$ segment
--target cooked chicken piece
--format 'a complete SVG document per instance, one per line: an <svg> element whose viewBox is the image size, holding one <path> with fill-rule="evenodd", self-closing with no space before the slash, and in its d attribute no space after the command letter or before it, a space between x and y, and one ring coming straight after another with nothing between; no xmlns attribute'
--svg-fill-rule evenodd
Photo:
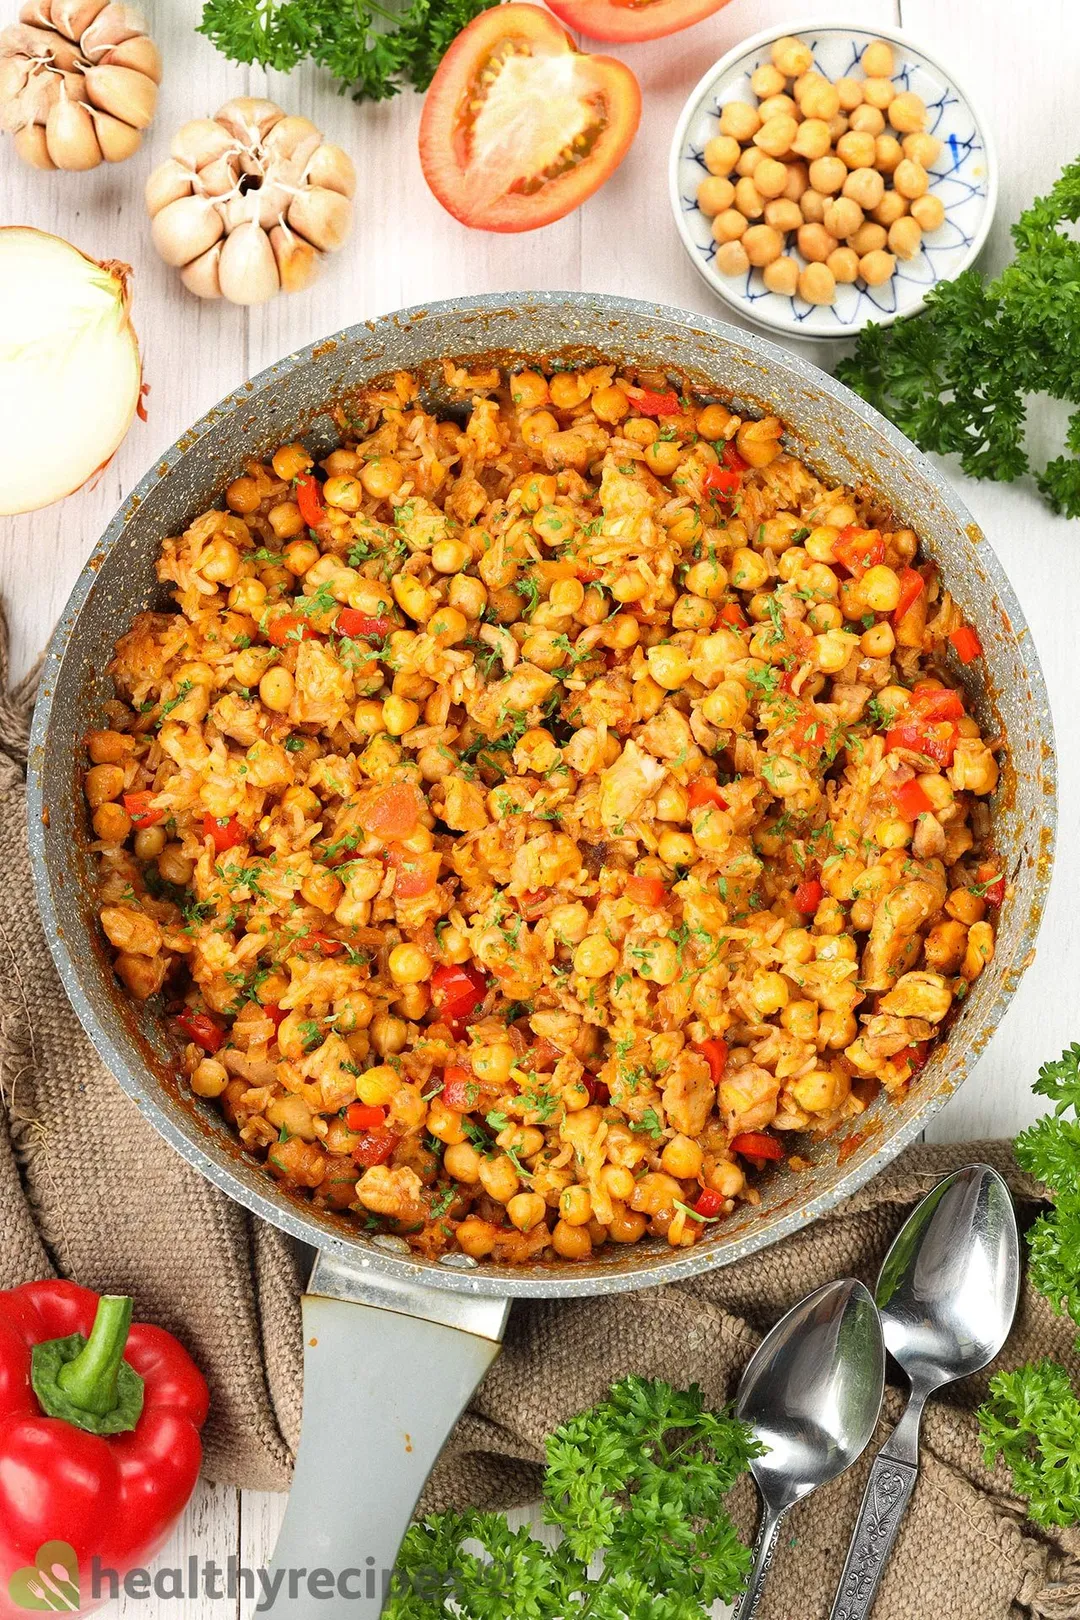
<svg viewBox="0 0 1080 1620"><path fill-rule="evenodd" d="M656 791L666 776L665 768L650 755L643 752L634 741L630 739L617 760L601 774L600 813L605 825L616 831L639 811L644 802Z"/></svg>
<svg viewBox="0 0 1080 1620"><path fill-rule="evenodd" d="M912 842L912 852L918 859L928 859L942 856L946 849L946 835L943 826L933 813L927 812L920 815L917 820Z"/></svg>
<svg viewBox="0 0 1080 1620"><path fill-rule="evenodd" d="M421 1197L423 1184L415 1170L407 1167L393 1168L383 1164L367 1168L357 1183L356 1192L359 1204L373 1213L404 1221L414 1221L422 1218L423 1208Z"/></svg>
<svg viewBox="0 0 1080 1620"><path fill-rule="evenodd" d="M488 825L489 817L486 806L486 797L482 785L455 774L446 778L444 785L445 795L440 818L452 829L458 831L479 831Z"/></svg>
<svg viewBox="0 0 1080 1620"><path fill-rule="evenodd" d="M668 1122L684 1135L695 1138L703 1131L716 1099L716 1094L707 1060L691 1048L685 1048L674 1061L667 1073L662 1091L662 1099Z"/></svg>
<svg viewBox="0 0 1080 1620"><path fill-rule="evenodd" d="M130 955L150 957L156 956L162 947L162 935L158 924L143 911L124 906L106 906L101 909L100 916L102 927L111 944L119 950Z"/></svg>
<svg viewBox="0 0 1080 1620"><path fill-rule="evenodd" d="M923 1019L933 1024L939 1023L947 1013L952 1002L952 993L942 975L925 971L912 971L900 978L893 989L881 999L879 1005L881 1012L902 1017Z"/></svg>
<svg viewBox="0 0 1080 1620"><path fill-rule="evenodd" d="M946 895L946 884L941 873L928 864L919 869L923 875L908 878L880 900L877 906L862 962L862 982L867 991L886 991L895 981L906 951L915 939L919 929L940 909Z"/></svg>
<svg viewBox="0 0 1080 1620"><path fill-rule="evenodd" d="M776 1111L776 1102L780 1089L780 1081L766 1070L754 1064L748 1064L740 1069L727 1073L720 1083L718 1094L719 1107L726 1116L730 1133L763 1127L771 1123Z"/></svg>

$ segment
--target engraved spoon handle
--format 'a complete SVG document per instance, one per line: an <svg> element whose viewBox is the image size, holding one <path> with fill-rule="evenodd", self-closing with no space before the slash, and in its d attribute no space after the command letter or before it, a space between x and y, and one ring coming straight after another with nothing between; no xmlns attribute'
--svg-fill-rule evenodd
<svg viewBox="0 0 1080 1620"><path fill-rule="evenodd" d="M733 1620L752 1620L759 1606L766 1577L773 1561L782 1523L788 1509L778 1511L765 1507L755 1547L755 1560L746 1591L743 1595Z"/></svg>
<svg viewBox="0 0 1080 1620"><path fill-rule="evenodd" d="M875 1459L862 1500L860 1512L829 1620L868 1620L880 1582L904 1513L917 1479L917 1467L908 1462L896 1460L882 1452Z"/></svg>

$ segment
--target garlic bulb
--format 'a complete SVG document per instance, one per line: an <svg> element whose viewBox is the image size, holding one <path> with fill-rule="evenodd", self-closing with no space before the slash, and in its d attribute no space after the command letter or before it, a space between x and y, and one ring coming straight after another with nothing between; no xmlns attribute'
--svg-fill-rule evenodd
<svg viewBox="0 0 1080 1620"><path fill-rule="evenodd" d="M150 173L145 194L155 248L166 262L181 269L182 284L198 296L251 305L308 286L318 273L325 254L341 248L351 229L355 173L351 159L340 147L324 143L319 129L306 118L287 114L269 100L240 96L225 104L214 117L192 120L180 129L172 142L170 158Z"/></svg>
<svg viewBox="0 0 1080 1620"><path fill-rule="evenodd" d="M161 74L160 56L139 13L121 0L25 0L18 22L0 32L0 128L12 134L16 151L25 162L40 169L84 170L124 160L136 151L153 117Z"/></svg>

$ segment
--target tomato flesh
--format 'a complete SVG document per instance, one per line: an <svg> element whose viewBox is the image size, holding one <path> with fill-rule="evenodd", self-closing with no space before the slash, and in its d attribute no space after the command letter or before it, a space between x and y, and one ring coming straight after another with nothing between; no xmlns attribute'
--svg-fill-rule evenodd
<svg viewBox="0 0 1080 1620"><path fill-rule="evenodd" d="M212 839L216 853L222 853L243 843L246 837L246 831L236 817L229 818L223 821L208 814L204 817L203 830L203 837Z"/></svg>
<svg viewBox="0 0 1080 1620"><path fill-rule="evenodd" d="M425 180L440 203L465 225L503 233L534 229L566 216L604 183L626 155L639 123L641 99L637 79L621 62L578 52L571 38L549 13L529 4L510 3L480 14L460 33L444 57L427 92L420 127L420 157Z"/></svg>
<svg viewBox="0 0 1080 1620"><path fill-rule="evenodd" d="M667 894L663 881L657 877L632 875L626 879L625 894L628 899L649 909L655 909L663 904Z"/></svg>
<svg viewBox="0 0 1080 1620"><path fill-rule="evenodd" d="M710 1077L714 1086L719 1086L726 1068L728 1057L728 1045L723 1039L711 1038L695 1046L694 1050L706 1059L710 1068Z"/></svg>
<svg viewBox="0 0 1080 1620"><path fill-rule="evenodd" d="M590 38L610 42L630 42L657 39L692 26L719 11L728 0L549 0L551 10L568 26Z"/></svg>
<svg viewBox="0 0 1080 1620"><path fill-rule="evenodd" d="M208 1053L212 1054L219 1050L225 1038L225 1032L221 1025L208 1013L199 1011L186 1011L177 1016L177 1023L189 1039Z"/></svg>
<svg viewBox="0 0 1080 1620"><path fill-rule="evenodd" d="M122 797L123 805L137 831L158 824L164 817L164 811L151 807L150 801L154 795L148 790L124 793Z"/></svg>
<svg viewBox="0 0 1080 1620"><path fill-rule="evenodd" d="M738 1154L762 1160L777 1161L785 1157L785 1149L775 1137L763 1132L750 1131L736 1135L730 1143L731 1150Z"/></svg>
<svg viewBox="0 0 1080 1620"><path fill-rule="evenodd" d="M799 883L794 892L793 903L795 910L804 915L813 915L818 908L823 897L823 887L820 881L816 879L810 879Z"/></svg>
<svg viewBox="0 0 1080 1620"><path fill-rule="evenodd" d="M893 799L900 814L905 820L916 821L919 815L932 811L933 805L928 795L917 780L913 779L902 784L893 791Z"/></svg>

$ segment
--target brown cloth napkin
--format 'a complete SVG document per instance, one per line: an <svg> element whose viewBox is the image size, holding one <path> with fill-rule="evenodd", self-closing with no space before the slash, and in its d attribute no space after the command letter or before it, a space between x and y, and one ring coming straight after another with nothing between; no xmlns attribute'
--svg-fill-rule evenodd
<svg viewBox="0 0 1080 1620"><path fill-rule="evenodd" d="M208 1476L254 1488L285 1488L300 1421L302 1366L299 1302L304 1260L294 1244L213 1189L154 1133L95 1056L53 971L35 905L25 829L24 776L32 682L9 694L0 636L0 1205L0 1288L60 1273L91 1287L135 1295L137 1315L158 1321L182 1338L209 1378L213 1403L205 1435ZM513 1309L504 1349L454 1433L427 1490L424 1507L519 1505L538 1497L543 1437L566 1416L594 1402L627 1372L701 1385L711 1402L723 1403L762 1333L807 1291L846 1273L872 1282L886 1248L912 1205L950 1168L978 1158L1001 1168L1029 1218L1039 1190L1015 1168L1006 1143L910 1150L860 1193L802 1233L750 1259L685 1284L595 1300L522 1302ZM973 1413L986 1388L980 1376L931 1403L926 1415L920 1479L875 1607L875 1620L1080 1620L1080 1531L1039 1535L1009 1495L1007 1476L983 1468ZM761 1620L825 1620L840 1573L870 1457L793 1512L759 1612ZM1080 1376L1073 1329L1027 1288L1002 1366L1052 1354ZM732 1505L746 1535L756 1511L752 1486L741 1481ZM879 1441L899 1413L900 1393L890 1389Z"/></svg>

